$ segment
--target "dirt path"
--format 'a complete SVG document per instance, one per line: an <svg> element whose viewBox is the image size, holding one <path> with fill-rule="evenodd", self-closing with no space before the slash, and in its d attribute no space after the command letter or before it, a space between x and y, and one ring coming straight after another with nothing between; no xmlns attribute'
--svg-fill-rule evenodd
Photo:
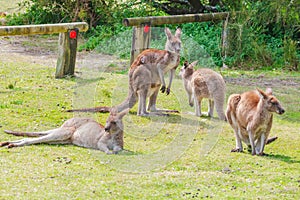
<svg viewBox="0 0 300 200"><path fill-rule="evenodd" d="M51 36L46 37L37 35L38 36L28 36L0 37L0 55L3 60L11 61L16 59L40 64L56 67L57 55L57 50L58 36ZM129 68L129 61L121 60L114 56L101 54L94 52L78 52L77 57L76 67L75 71L79 71L83 68L92 69L99 71L113 72L124 71ZM271 78L264 75L266 74L262 74L257 77L242 76L234 78L232 77L225 77L227 83L245 86L256 86L258 85L262 87L274 87L274 88L283 86L288 87L293 87L296 89L300 90L300 78L296 77L275 77Z"/></svg>
<svg viewBox="0 0 300 200"><path fill-rule="evenodd" d="M15 36L13 37L0 37L0 47L1 45L0 54L2 60L7 61L18 60L56 67L57 57L57 50L58 36L51 36L46 38L45 36ZM83 68L92 69L99 71L121 71L125 70L130 66L128 61L121 60L114 56L101 54L94 52L77 52L76 67L75 71L79 70Z"/></svg>

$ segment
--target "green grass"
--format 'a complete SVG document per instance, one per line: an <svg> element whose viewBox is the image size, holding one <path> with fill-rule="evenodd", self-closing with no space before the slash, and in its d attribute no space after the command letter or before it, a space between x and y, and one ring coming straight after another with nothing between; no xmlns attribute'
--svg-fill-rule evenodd
<svg viewBox="0 0 300 200"><path fill-rule="evenodd" d="M194 110L188 106L186 95L180 80L175 79L170 96L159 94L158 108L179 109L182 114L173 114L168 117L160 117L144 118L136 116L136 105L125 119L125 151L118 155L106 155L102 152L68 145L39 145L8 149L0 148L0 199L161 199L190 199L194 198L231 199L300 199L300 162L299 85L292 86L276 85L273 89L287 111L284 115L274 117L271 135L280 137L277 141L267 146L264 152L271 155L265 157L251 156L248 152L240 153L229 153L235 145L233 132L229 125L207 117L197 118L187 113ZM0 56L0 141L14 140L18 138L3 133L3 129L32 130L43 130L57 127L65 120L74 116L91 116L103 124L108 114L75 114L63 112L65 109L106 105L115 105L123 100L127 92L127 75L101 72L89 69L80 68L80 78L62 79L54 79L55 68L25 60L3 61ZM255 78L262 74L269 80L276 78L299 81L300 73L288 74L281 72L257 72L227 71L222 73L227 78L239 78L242 74L250 84L257 83L249 86L227 83L227 95L264 86Z"/></svg>

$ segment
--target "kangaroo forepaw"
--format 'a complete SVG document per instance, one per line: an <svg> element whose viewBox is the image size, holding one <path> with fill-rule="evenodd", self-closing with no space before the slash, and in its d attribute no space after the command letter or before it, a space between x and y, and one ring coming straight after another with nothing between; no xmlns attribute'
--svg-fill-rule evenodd
<svg viewBox="0 0 300 200"><path fill-rule="evenodd" d="M163 85L160 90L163 94L166 90L166 86Z"/></svg>
<svg viewBox="0 0 300 200"><path fill-rule="evenodd" d="M166 95L169 95L170 93L170 88L167 88Z"/></svg>

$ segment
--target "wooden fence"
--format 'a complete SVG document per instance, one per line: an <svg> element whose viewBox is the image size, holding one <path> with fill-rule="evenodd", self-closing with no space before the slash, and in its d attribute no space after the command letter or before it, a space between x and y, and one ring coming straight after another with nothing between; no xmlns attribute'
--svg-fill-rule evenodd
<svg viewBox="0 0 300 200"><path fill-rule="evenodd" d="M58 58L56 67L56 71L55 78L62 78L66 76L73 76L74 74L76 58L77 47L78 33L80 32L84 32L88 30L88 24L84 22L76 22L72 23L48 24L36 25L32 25L10 26L0 26L0 36L6 36L27 35L46 34L50 34L59 33L59 41Z"/></svg>
<svg viewBox="0 0 300 200"><path fill-rule="evenodd" d="M133 35L131 53L131 64L138 54L149 47L150 45L151 26L156 26L166 24L178 24L194 22L216 21L225 20L224 27L227 26L227 21L229 14L228 12L221 12L217 13L197 14L180 15L166 16L149 17L145 17L127 18L122 21L125 26L134 26L133 31ZM222 37L224 45L226 42L224 40L223 35L226 36L223 27L223 32Z"/></svg>

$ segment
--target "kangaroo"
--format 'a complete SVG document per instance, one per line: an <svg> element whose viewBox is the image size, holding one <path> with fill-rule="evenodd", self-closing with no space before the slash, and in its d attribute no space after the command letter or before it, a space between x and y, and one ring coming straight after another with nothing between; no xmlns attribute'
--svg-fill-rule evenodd
<svg viewBox="0 0 300 200"><path fill-rule="evenodd" d="M195 61L190 64L186 61L185 61L184 65L181 69L179 75L182 78L185 89L188 95L189 105L191 106L195 106L195 112L196 116L202 116L201 109L201 102L203 98L209 98L209 103L208 116L213 118L214 105L218 114L219 119L227 121L224 112L225 92L226 89L224 80L221 75L210 69L206 68L202 68L195 70L194 68L198 61Z"/></svg>
<svg viewBox="0 0 300 200"><path fill-rule="evenodd" d="M132 64L129 71L129 89L127 98L120 104L114 107L120 112L128 108L132 108L137 102L139 99L139 106L138 110L137 115L141 116L158 115L162 115L161 112L164 111L168 112L168 110L160 110L156 108L157 97L159 90L163 93L169 95L171 86L175 71L179 64L180 59L181 41L180 39L181 35L181 29L178 28L173 36L171 32L168 28L165 28L165 32L167 39L165 46L165 50L151 49L145 50L139 54ZM104 112L108 111L107 107L98 107L94 108L89 108L72 110L68 110L68 112L98 112L96 111ZM165 82L163 75L170 71L170 75L169 84L167 88ZM146 101L149 96L148 108L146 109ZM152 112L154 112L150 114L147 110ZM172 112L179 112L177 111L169 111Z"/></svg>
<svg viewBox="0 0 300 200"><path fill-rule="evenodd" d="M251 149L252 155L264 155L263 151L264 151L265 144L271 143L273 141L278 138L268 139L272 125L273 117L274 112L281 115L285 112L280 103L272 93L272 89L268 88L265 93L259 89L253 91L249 91L241 94L233 94L229 96L228 100L228 104L226 112L226 116L229 123L234 130L236 139L236 148L231 150L234 152L243 152L242 141L248 145Z"/></svg>
<svg viewBox="0 0 300 200"><path fill-rule="evenodd" d="M108 154L116 154L123 149L123 127L122 118L128 113L128 109L121 112L117 114L115 109L111 109L110 115L107 120L105 126L103 126L94 120L90 118L72 118L63 123L61 127L54 129L46 131L38 132L22 132L5 130L6 133L18 136L37 137L35 138L25 138L20 140L5 142L0 143L0 146L7 146L8 148L24 146L28 145L44 143L49 144L71 144L82 147L100 150Z"/></svg>
<svg viewBox="0 0 300 200"><path fill-rule="evenodd" d="M181 38L181 33L182 33L180 28L177 29L174 36L172 35L171 31L167 28L165 28L165 33L167 37L167 40L165 46L165 50L149 49L148 49L144 51L140 54L138 56L132 64L131 67L130 71L133 72L139 65L144 64L151 64L154 66L156 66L162 87L161 86L161 91L162 93L166 92L167 96L170 92L171 85L175 74L175 71L179 64L180 59L181 43L180 36ZM170 75L169 84L167 88L165 82L164 78L164 74L168 72L169 71L170 71ZM155 67L154 68L155 71Z"/></svg>

